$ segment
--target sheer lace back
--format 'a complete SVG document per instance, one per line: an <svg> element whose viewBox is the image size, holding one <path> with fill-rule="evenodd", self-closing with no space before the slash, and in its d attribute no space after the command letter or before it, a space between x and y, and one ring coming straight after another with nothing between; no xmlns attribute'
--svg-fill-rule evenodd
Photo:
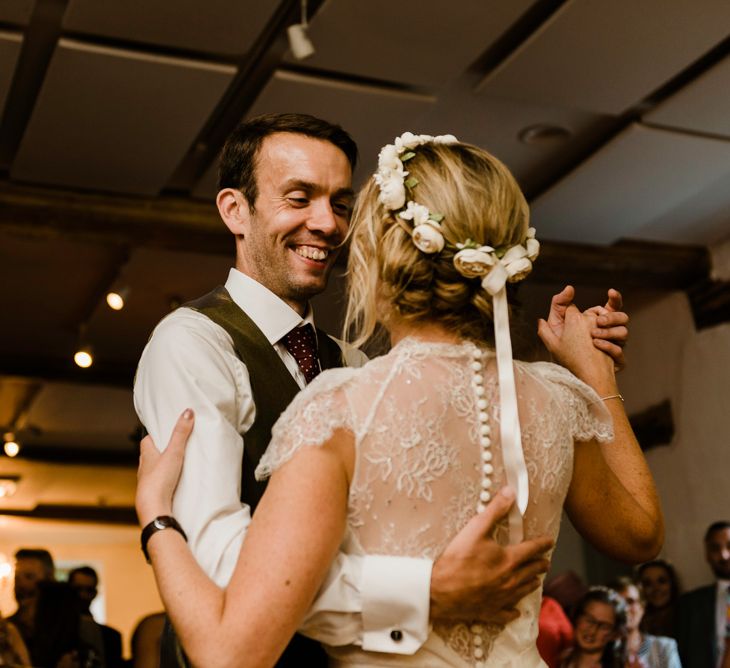
<svg viewBox="0 0 730 668"><path fill-rule="evenodd" d="M349 539L365 553L435 558L476 511L483 473L478 433L479 423L470 363L474 344L446 344L404 339L387 355L372 361L360 369L342 369L324 373L299 395L275 425L271 444L256 473L267 476L303 446L324 443L335 429L345 427L353 432L357 449L355 471L349 498ZM557 536L562 506L571 477L574 440L611 438L610 418L595 394L570 373L555 365L514 363L523 446L528 469L530 498L524 521L525 538L546 535ZM505 484L499 440L499 398L495 357L487 356L483 381L492 437L493 493ZM487 657L499 633L499 628L435 625L435 631L465 662L473 657L474 631L483 638L479 644ZM539 597L525 604L517 636L534 645ZM505 545L508 539L506 523L497 528L495 538Z"/></svg>

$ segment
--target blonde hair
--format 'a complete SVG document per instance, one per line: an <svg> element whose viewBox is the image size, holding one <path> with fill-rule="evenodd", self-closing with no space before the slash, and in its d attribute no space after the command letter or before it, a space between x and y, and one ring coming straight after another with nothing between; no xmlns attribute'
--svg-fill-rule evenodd
<svg viewBox="0 0 730 668"><path fill-rule="evenodd" d="M379 201L379 189L372 178L360 193L354 209L350 231L351 243L348 264L348 300L344 324L345 336L353 339L353 344L360 345L370 338L379 322L387 326L393 319L411 323L438 323L464 338L486 343L493 341L492 299L481 287L480 279L466 279L454 267L455 243L470 240L497 248L524 243L529 225L529 209L520 188L507 168L496 158L480 148L463 143L445 144L430 143L415 148L415 156L405 164L410 177L418 180L408 197L442 215L441 230L448 243L440 253L431 255L423 253L416 248L408 231L413 226L407 221L397 221L395 212L387 210Z"/></svg>

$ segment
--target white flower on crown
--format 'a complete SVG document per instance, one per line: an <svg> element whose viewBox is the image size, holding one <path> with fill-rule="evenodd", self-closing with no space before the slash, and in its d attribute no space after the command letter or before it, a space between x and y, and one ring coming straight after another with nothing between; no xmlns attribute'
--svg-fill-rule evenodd
<svg viewBox="0 0 730 668"><path fill-rule="evenodd" d="M398 217L405 220L409 220L413 222L414 227L422 224L426 224L429 221L430 213L429 209L425 206L409 200L405 210L398 213Z"/></svg>
<svg viewBox="0 0 730 668"><path fill-rule="evenodd" d="M461 249L454 255L453 262L455 267L460 274L467 278L473 278L483 276L488 273L491 267L498 261L491 246L481 246L476 248L468 247L464 244L458 242L457 247Z"/></svg>
<svg viewBox="0 0 730 668"><path fill-rule="evenodd" d="M439 223L428 219L428 222L417 225L412 232L412 240L415 246L422 252L428 254L432 254L440 252L444 248L445 240L441 232Z"/></svg>
<svg viewBox="0 0 730 668"><path fill-rule="evenodd" d="M375 181L379 187L379 200L388 210L396 212L406 205L406 189L405 180L408 173L405 169L400 156L425 143L456 143L456 138L452 135L434 136L426 135L416 135L410 132L405 132L391 144L384 146L379 153L378 164L378 169L374 176Z"/></svg>

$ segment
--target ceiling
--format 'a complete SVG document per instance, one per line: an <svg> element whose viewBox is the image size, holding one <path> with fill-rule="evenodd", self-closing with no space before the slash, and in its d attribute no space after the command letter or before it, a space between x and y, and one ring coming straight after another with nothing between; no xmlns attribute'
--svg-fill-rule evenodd
<svg viewBox="0 0 730 668"><path fill-rule="evenodd" d="M0 513L41 517L130 522L138 428L129 391L136 362L154 324L172 308L224 281L234 247L214 209L216 159L226 135L245 116L277 111L307 112L343 124L359 143L362 159L355 179L360 184L372 170L378 148L403 131L452 134L489 149L511 168L527 194L544 251L524 301L542 304L561 279L589 288L619 286L636 305L648 295L672 289L688 290L700 326L730 319L728 284L711 280L710 252L730 237L730 4L725 0L550 0L461 0L448 6L434 0L316 0L308 3L315 56L300 62L291 57L284 37L287 26L300 20L297 0L4 0L0 4L0 228L0 429L15 431L24 448L16 459L0 456L0 474L18 477L16 495L0 500ZM334 330L338 326L341 280L317 301L318 321ZM82 335L94 345L95 365L84 371L70 360ZM128 306L118 313L107 308L102 297L110 287L130 287Z"/></svg>

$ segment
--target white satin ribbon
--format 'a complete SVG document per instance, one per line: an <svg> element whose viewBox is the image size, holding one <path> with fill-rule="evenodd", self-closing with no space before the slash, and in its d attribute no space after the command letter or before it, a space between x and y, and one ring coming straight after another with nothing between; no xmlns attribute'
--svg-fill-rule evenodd
<svg viewBox="0 0 730 668"><path fill-rule="evenodd" d="M482 281L482 286L493 298L495 339L500 399L500 432L503 461L508 484L516 491L516 501L509 513L509 534L511 543L520 543L523 538L523 516L526 510L529 497L529 484L526 464L522 447L513 364L507 301L505 285L507 278L517 272L510 273L510 266L503 263L506 256L502 261L498 261ZM523 256L512 258L517 261L513 266L522 270Z"/></svg>

